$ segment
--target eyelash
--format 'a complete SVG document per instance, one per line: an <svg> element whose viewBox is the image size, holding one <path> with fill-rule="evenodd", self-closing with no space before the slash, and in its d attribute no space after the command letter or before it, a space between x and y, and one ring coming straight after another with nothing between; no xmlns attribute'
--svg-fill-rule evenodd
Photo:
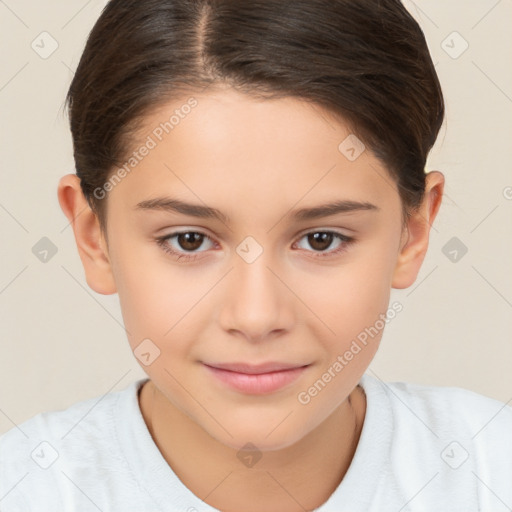
<svg viewBox="0 0 512 512"><path fill-rule="evenodd" d="M156 239L156 243L167 253L173 256L178 256L176 260L184 259L188 261L192 261L196 260L199 253L183 253L173 250L167 243L167 241L180 235L189 233L198 234L213 242L213 240L206 234L199 231L188 230L175 232ZM316 251L315 258L319 258L332 257L345 251L349 245L356 241L355 239L334 231L326 230L317 230L308 232L302 235L299 240L312 234L321 233L326 233L331 234L338 238L343 243L336 249L328 252L326 251L320 252Z"/></svg>

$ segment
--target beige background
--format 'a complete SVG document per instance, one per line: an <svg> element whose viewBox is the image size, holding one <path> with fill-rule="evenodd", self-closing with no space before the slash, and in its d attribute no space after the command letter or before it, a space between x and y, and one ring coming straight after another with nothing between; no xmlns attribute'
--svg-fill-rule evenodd
<svg viewBox="0 0 512 512"><path fill-rule="evenodd" d="M0 202L1 256L0 279L0 433L42 411L64 408L75 402L126 387L129 382L144 376L126 340L117 295L103 297L88 288L70 227L59 206L56 191L59 177L74 171L70 134L62 103L87 35L105 3L98 0L34 1L0 0L0 35L2 54L0 73L1 145ZM447 178L446 196L432 234L430 248L417 282L407 290L393 290L391 301L399 300L405 309L387 326L380 350L368 371L383 380L463 387L506 402L512 400L512 227L512 66L511 0L425 0L404 3L423 28L442 84L447 105L447 118L427 166L442 171ZM31 250L45 236L57 247L57 253L43 264ZM446 245L454 236L469 249L453 263ZM38 54L52 49L52 37L59 47L45 59ZM460 55L465 40L470 46Z"/></svg>

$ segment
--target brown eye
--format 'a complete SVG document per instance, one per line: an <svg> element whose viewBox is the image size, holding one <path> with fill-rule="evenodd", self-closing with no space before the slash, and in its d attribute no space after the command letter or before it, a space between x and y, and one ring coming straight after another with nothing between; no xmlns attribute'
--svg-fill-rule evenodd
<svg viewBox="0 0 512 512"><path fill-rule="evenodd" d="M311 233L307 235L310 246L314 249L318 251L324 251L329 248L334 238L333 233L327 232L317 232L315 233Z"/></svg>
<svg viewBox="0 0 512 512"><path fill-rule="evenodd" d="M189 260L193 260L199 256L209 248L207 246L205 250L199 250L203 245L205 240L214 246L213 240L207 235L201 232L187 231L180 232L176 232L162 237L157 238L156 243L165 251L178 259Z"/></svg>
<svg viewBox="0 0 512 512"><path fill-rule="evenodd" d="M315 231L304 234L297 243L301 249L305 249L316 257L325 257L334 256L346 250L350 244L354 243L355 239L334 231ZM305 240L310 248L300 247L301 240ZM337 239L338 243L332 247L333 244Z"/></svg>
<svg viewBox="0 0 512 512"><path fill-rule="evenodd" d="M191 232L187 232L185 233L181 233L176 236L176 240L180 247L181 248L186 251L192 251L196 250L200 248L203 242L204 237L201 233Z"/></svg>

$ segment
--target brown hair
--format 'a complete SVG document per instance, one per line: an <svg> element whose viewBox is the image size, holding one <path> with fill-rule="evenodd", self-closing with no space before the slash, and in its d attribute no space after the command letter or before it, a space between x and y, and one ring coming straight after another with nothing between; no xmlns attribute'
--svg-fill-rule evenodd
<svg viewBox="0 0 512 512"><path fill-rule="evenodd" d="M84 195L106 231L105 201L95 196L94 191L102 187L129 151L138 127L149 111L170 100L215 84L226 84L242 92L262 98L297 97L324 107L344 121L373 154L382 161L397 184L405 214L419 205L424 195L426 158L436 139L444 118L444 102L440 84L421 28L399 0L110 0L92 29L67 95L76 169Z"/></svg>

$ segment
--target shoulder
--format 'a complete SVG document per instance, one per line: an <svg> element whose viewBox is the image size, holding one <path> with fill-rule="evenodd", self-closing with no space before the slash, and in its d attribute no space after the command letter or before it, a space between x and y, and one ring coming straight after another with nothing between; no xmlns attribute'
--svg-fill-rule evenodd
<svg viewBox="0 0 512 512"><path fill-rule="evenodd" d="M375 384L383 390L393 405L395 412L401 416L407 413L426 423L441 434L452 432L471 436L476 441L478 437L485 438L500 432L512 439L512 407L505 403L470 390L459 387L438 386L401 382L382 382L372 377Z"/></svg>
<svg viewBox="0 0 512 512"><path fill-rule="evenodd" d="M450 437L464 439L471 445L495 446L499 438L502 450L510 454L512 461L512 406L500 401L461 387L437 386L403 382L385 382L369 374L364 374L361 383L366 392L372 396L375 408L389 407L395 431L405 437L423 435L446 439Z"/></svg>
<svg viewBox="0 0 512 512"><path fill-rule="evenodd" d="M368 373L363 375L360 383L367 395L368 436L371 440L382 439L386 445L384 458L393 487L407 494L429 483L418 501L431 499L432 503L441 496L453 505L452 510L472 510L478 505L483 511L499 507L499 502L512 502L512 409L508 404L464 388L426 385L402 382L386 382Z"/></svg>
<svg viewBox="0 0 512 512"><path fill-rule="evenodd" d="M112 461L120 458L116 441L115 422L116 408L119 402L132 400L140 381L136 381L121 391L112 392L76 403L65 409L41 413L12 428L0 437L0 495L5 510L32 510L28 505L33 496L43 500L45 506L58 508L63 503L61 495L66 476L75 472L76 468L105 467L112 466Z"/></svg>

